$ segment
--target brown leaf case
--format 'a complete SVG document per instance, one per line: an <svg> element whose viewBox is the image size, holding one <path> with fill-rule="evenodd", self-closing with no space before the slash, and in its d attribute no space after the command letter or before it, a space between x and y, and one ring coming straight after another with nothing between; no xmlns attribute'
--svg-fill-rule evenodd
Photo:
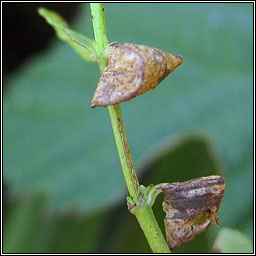
<svg viewBox="0 0 256 256"><path fill-rule="evenodd" d="M216 215L221 206L221 202L225 188L225 181L223 177L219 176L208 176L194 179L186 182L180 182L165 184L162 188L164 195L163 208L166 214L165 221L165 226L167 241L170 248L174 249L191 240L198 234L207 229L212 223L219 224L221 220Z"/></svg>
<svg viewBox="0 0 256 256"><path fill-rule="evenodd" d="M151 89L155 89L158 84L167 76L172 72L183 62L183 58L180 56L175 56L158 49L142 45L138 45L129 43L122 44L116 43L111 43L112 48L108 57L108 64L104 71L104 72L100 79L92 101L92 107L101 106L107 106L121 103L122 102L127 101L137 96L146 92Z"/></svg>

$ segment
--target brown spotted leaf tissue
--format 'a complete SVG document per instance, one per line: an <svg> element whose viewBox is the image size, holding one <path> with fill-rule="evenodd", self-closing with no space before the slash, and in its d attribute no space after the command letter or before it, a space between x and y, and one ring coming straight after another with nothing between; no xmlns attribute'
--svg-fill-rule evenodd
<svg viewBox="0 0 256 256"><path fill-rule="evenodd" d="M164 194L163 208L166 213L165 222L165 227L168 245L172 249L178 248L183 244L193 239L198 234L207 229L212 223L219 224L221 220L216 215L221 206L221 202L225 188L225 181L223 177L219 176L209 176L195 179L185 182L178 182L166 184L161 188Z"/></svg>
<svg viewBox="0 0 256 256"><path fill-rule="evenodd" d="M108 57L108 64L104 71L104 72L100 79L92 101L92 107L102 106L105 107L111 105L118 104L122 102L127 101L156 87L162 80L172 72L183 62L183 58L180 56L175 56L158 49L142 45L137 45L129 43L122 44L116 43L112 43L110 53Z"/></svg>

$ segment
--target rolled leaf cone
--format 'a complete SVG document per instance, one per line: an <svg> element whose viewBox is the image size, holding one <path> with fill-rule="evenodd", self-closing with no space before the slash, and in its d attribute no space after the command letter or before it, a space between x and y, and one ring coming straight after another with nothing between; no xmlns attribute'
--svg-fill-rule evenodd
<svg viewBox="0 0 256 256"><path fill-rule="evenodd" d="M92 101L92 107L101 106L107 106L121 103L122 102L127 101L137 96L146 92L151 89L155 89L158 84L167 76L172 72L183 62L183 58L180 56L175 56L158 49L142 45L137 45L129 43L122 44L116 43L111 43L112 48L108 57L108 64L103 73L100 79Z"/></svg>
<svg viewBox="0 0 256 256"><path fill-rule="evenodd" d="M225 182L224 177L213 175L211 176L198 178L185 182L167 183L162 189L164 195L163 208L166 214L165 221L164 220L167 240L168 245L172 250L193 239L198 234L206 230L212 223L219 224L221 220L216 215L221 206L221 202L225 189Z"/></svg>

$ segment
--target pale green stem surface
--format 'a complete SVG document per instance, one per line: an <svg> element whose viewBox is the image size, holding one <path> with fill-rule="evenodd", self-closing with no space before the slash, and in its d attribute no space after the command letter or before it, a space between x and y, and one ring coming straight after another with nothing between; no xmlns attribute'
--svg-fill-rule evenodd
<svg viewBox="0 0 256 256"><path fill-rule="evenodd" d="M170 253L170 250L168 246L156 220L152 209L151 206L140 206L136 211L135 215L140 225L140 226L144 233L150 247L154 253Z"/></svg>
<svg viewBox="0 0 256 256"><path fill-rule="evenodd" d="M108 106L112 127L113 131L119 156L125 180L130 196L135 204L137 205L141 203L143 203L144 200L142 196L140 191L139 182L134 168L131 156L127 139L122 118L121 109L119 103L118 105Z"/></svg>
<svg viewBox="0 0 256 256"><path fill-rule="evenodd" d="M140 190L139 183L133 164L131 156L125 131L121 113L120 104L116 105L110 106L108 108L110 116L113 131L119 156L125 180L130 196L135 204L136 209L134 213L146 237L151 248L154 253L170 253L169 248L159 227L152 210L149 205L143 205L145 202ZM103 3L92 3L90 4L97 51L99 56L101 52L108 44L104 14ZM103 72L107 62L106 60L102 60L98 63L101 74Z"/></svg>

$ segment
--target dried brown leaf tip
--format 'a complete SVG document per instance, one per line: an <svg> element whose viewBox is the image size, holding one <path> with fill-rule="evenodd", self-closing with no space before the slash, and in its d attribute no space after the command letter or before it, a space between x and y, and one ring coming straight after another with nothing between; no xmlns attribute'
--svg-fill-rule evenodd
<svg viewBox="0 0 256 256"><path fill-rule="evenodd" d="M100 79L92 101L92 107L101 106L107 106L116 104L127 101L156 87L162 80L172 72L183 62L183 58L180 56L175 56L158 49L142 45L137 45L129 43L122 44L116 43L111 43L112 48L108 57L108 64L104 71L104 72Z"/></svg>
<svg viewBox="0 0 256 256"><path fill-rule="evenodd" d="M193 239L198 234L207 229L212 223L219 224L221 220L216 215L221 206L221 200L223 196L225 188L225 181L223 177L219 176L209 176L191 180L186 182L181 182L166 184L162 188L164 195L163 209L166 213L165 222L165 227L168 245L172 249L178 248L183 244Z"/></svg>

